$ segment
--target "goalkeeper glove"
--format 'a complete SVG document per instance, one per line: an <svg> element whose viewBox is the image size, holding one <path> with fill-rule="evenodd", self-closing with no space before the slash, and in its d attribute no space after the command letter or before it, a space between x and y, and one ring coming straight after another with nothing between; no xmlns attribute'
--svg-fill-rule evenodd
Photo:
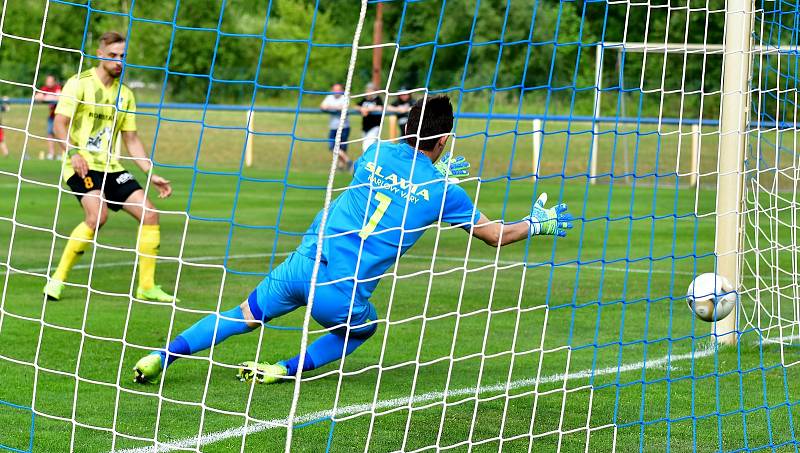
<svg viewBox="0 0 800 453"><path fill-rule="evenodd" d="M442 157L434 166L442 176L449 179L451 178L458 182L458 177L465 177L469 175L470 163L462 156L457 156L451 159L452 153L448 153Z"/></svg>
<svg viewBox="0 0 800 453"><path fill-rule="evenodd" d="M530 222L530 231L531 235L556 235L562 237L566 236L568 230L573 228L572 217L567 211L567 205L563 203L550 208L543 207L547 201L547 193L542 193L533 205L530 215L522 219Z"/></svg>

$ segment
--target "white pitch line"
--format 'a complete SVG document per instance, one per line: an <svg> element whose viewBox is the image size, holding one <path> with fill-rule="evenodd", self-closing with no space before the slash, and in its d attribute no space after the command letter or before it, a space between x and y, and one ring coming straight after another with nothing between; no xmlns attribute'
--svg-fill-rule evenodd
<svg viewBox="0 0 800 453"><path fill-rule="evenodd" d="M696 274L688 271L629 268L614 266L605 266L594 264L555 264L554 267L587 270L601 270L613 272L653 274L668 274L692 276ZM76 264L72 269L109 268L134 265L133 261L117 261L115 262L97 263L93 266L89 264ZM517 264L522 264L522 261L502 260L495 260L483 258L469 258L469 263L484 264L496 264L505 266ZM202 256L182 258L184 264L219 261L225 260L225 256ZM237 255L228 255L227 259L266 258L274 254L239 254ZM458 262L464 262L464 257L437 256L435 261ZM431 260L431 256L407 254L402 258L416 260ZM41 267L22 271L33 273L47 272L49 268ZM282 257L288 256L291 252L276 252L273 256ZM177 263L175 259L161 259L162 264ZM553 265L549 263L529 263L529 265L536 266ZM4 275L8 270L0 270L0 275Z"/></svg>
<svg viewBox="0 0 800 453"><path fill-rule="evenodd" d="M784 345L788 342L793 342L800 339L800 335L792 335L788 336L782 336L784 337L777 336L774 338L761 338L760 342L764 344L784 344Z"/></svg>
<svg viewBox="0 0 800 453"><path fill-rule="evenodd" d="M378 401L376 404L357 404L339 407L335 410L323 410L296 417L294 421L295 425L311 422L315 420L348 416L360 413L395 408L412 404L422 404L446 398L498 392L508 392L512 390L544 384L561 382L639 370L661 368L677 361L703 358L713 355L716 351L712 348L705 348L689 353L661 357L657 359L603 368L595 370L589 369L567 374L556 374L543 377L539 379L533 378L512 381L507 384L503 382L487 386L459 388L446 392L430 392L410 397L405 397ZM167 443L159 443L155 446L116 450L116 453L146 453L169 452L181 449L192 449L236 437L242 437L275 428L286 428L289 422L286 418L270 420L249 425L182 439Z"/></svg>

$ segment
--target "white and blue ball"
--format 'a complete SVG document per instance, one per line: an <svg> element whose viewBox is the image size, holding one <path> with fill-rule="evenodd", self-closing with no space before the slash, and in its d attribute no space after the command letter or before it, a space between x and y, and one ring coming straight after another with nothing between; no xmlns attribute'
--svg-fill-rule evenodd
<svg viewBox="0 0 800 453"><path fill-rule="evenodd" d="M687 302L690 310L700 319L707 322L718 321L728 316L734 309L738 301L738 295L735 289L725 277L712 273L705 273L696 277L689 286L687 293Z"/></svg>

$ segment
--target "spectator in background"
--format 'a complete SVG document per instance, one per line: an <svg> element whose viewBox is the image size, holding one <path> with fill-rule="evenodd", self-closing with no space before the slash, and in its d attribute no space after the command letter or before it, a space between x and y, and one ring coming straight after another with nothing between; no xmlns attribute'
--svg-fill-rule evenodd
<svg viewBox="0 0 800 453"><path fill-rule="evenodd" d="M0 154L4 157L8 157L9 153L7 146L4 139L4 135L2 127L2 113L6 112L10 110L9 103L9 98L4 96L5 97L0 98Z"/></svg>
<svg viewBox="0 0 800 453"><path fill-rule="evenodd" d="M49 114L47 122L47 135L50 140L48 140L48 146L47 159L52 161L55 157L55 148L53 140L55 139L54 130L55 109L59 99L62 88L54 76L47 74L44 85L39 88L39 92L36 93L35 98L36 102L41 102L49 104ZM61 157L59 154L59 161Z"/></svg>
<svg viewBox="0 0 800 453"><path fill-rule="evenodd" d="M382 116L375 112L381 112L384 104L382 98L376 94L372 93L375 89L375 85L370 82L366 86L367 95L358 102L362 116L362 126L364 137L362 144L362 150L365 151L374 143L379 140L381 120Z"/></svg>
<svg viewBox="0 0 800 453"><path fill-rule="evenodd" d="M409 111L410 111L415 102L410 93L404 91L408 90L404 87L400 87L401 94L398 95L397 99L393 101L389 107L387 107L387 111L396 113L397 119L397 125L399 129L399 135L401 136L406 135L405 126L408 120ZM413 134L416 131L412 131Z"/></svg>
<svg viewBox="0 0 800 453"><path fill-rule="evenodd" d="M344 88L340 83L334 83L331 88L331 93L325 97L320 106L321 110L330 113L329 128L329 150L333 152L335 145L335 139L337 131L340 125L342 110L347 110L347 100L343 94ZM347 155L347 141L349 137L350 128L347 113L345 113L344 124L342 130L340 148L340 152L338 156L337 168L340 170L346 170L352 167L352 161Z"/></svg>

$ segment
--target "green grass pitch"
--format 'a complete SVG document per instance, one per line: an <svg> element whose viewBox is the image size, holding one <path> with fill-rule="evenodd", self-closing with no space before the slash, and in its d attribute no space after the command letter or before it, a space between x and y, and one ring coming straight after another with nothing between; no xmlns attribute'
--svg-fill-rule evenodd
<svg viewBox="0 0 800 453"><path fill-rule="evenodd" d="M679 144L677 130L631 136L639 157L629 163L641 178L588 185L585 176L589 134L566 134L566 124L553 124L545 137L541 178L534 184L529 176L531 136L509 133L529 126L510 122L460 121L456 151L467 156L485 181L464 183L487 216L515 220L525 216L535 191L563 198L580 219L567 239L543 238L497 250L472 241L460 230L433 227L381 283L372 299L384 321L375 336L340 366L333 364L304 376L297 411L299 425L293 432L293 451L392 451L439 447L455 451L541 451L692 451L745 450L780 444L773 451L794 450L798 368L782 366L779 348L758 345L755 333L743 334L740 347L710 351L709 325L693 319L683 298L693 272L713 271L714 218L713 176L701 177L701 190L685 188L685 177L653 177L674 172ZM13 157L0 161L0 280L2 295L0 338L0 401L36 408L33 451L105 452L153 445L133 437L175 442L203 434L202 452L282 450L287 429L265 425L245 437L217 434L264 421L285 424L294 386L249 386L234 380L235 364L246 359L280 360L298 352L300 331L270 328L233 338L214 349L212 366L206 354L174 363L161 386L133 384L131 369L136 360L209 312L239 304L267 271L298 245L300 236L322 204L329 160L324 144L311 141L326 136L326 117L305 114L298 118L294 148L289 137L260 135L255 138L256 164L242 174L264 182L238 179L244 133L212 127L200 134L200 125L140 117L141 135L150 146L157 125L156 161L176 167L157 169L173 182L174 196L156 202L161 214L162 242L157 281L169 289L178 286L179 305L133 302L135 223L124 214L113 214L75 271L61 301L44 303L41 291L47 269L55 265L71 228L81 219L75 198L49 185L58 184L58 166L50 161L18 160L23 145L35 156L45 142L12 129L26 129L27 109L18 106L3 120ZM0 445L27 451L31 412L0 404ZM601 137L601 171L619 175L621 145L608 135ZM256 132L292 131L294 115L258 114ZM210 126L242 126L245 114L216 112L205 118ZM278 320L275 326L301 326L303 309ZM44 109L35 108L28 131L43 131ZM198 119L198 112L164 111L163 119ZM704 155L715 153L715 136L703 138ZM334 423L326 416L335 404L339 411ZM349 178L339 173L335 186L344 187ZM712 169L715 162L702 160L701 169Z"/></svg>

